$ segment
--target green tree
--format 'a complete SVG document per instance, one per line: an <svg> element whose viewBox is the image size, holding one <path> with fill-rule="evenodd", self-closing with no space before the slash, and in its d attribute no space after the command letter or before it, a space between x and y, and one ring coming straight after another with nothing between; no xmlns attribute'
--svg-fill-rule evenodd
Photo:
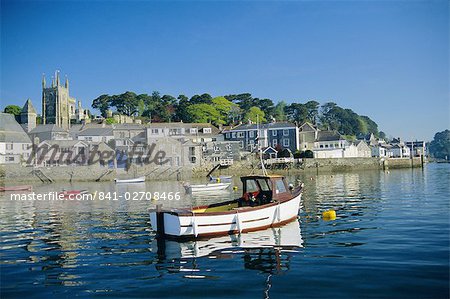
<svg viewBox="0 0 450 299"><path fill-rule="evenodd" d="M134 114L138 112L138 104L139 102L135 93L128 91L120 95L117 95L113 96L112 104L115 108L116 106L117 111L128 116L132 116Z"/></svg>
<svg viewBox="0 0 450 299"><path fill-rule="evenodd" d="M95 109L99 109L101 113L102 116L106 118L107 114L107 110L111 107L112 101L112 97L106 94L104 94L100 96L93 100L93 102L91 106Z"/></svg>
<svg viewBox="0 0 450 299"><path fill-rule="evenodd" d="M281 101L277 103L274 109L274 115L273 113L274 118L278 121L286 121L286 117L285 110L287 106L286 102L282 101Z"/></svg>
<svg viewBox="0 0 450 299"><path fill-rule="evenodd" d="M292 122L295 122L300 125L307 121L308 119L308 111L305 105L300 103L292 103L285 108L285 111L287 119Z"/></svg>
<svg viewBox="0 0 450 299"><path fill-rule="evenodd" d="M212 96L206 93L205 93L201 95L195 95L191 97L190 102L192 104L211 104L212 100Z"/></svg>
<svg viewBox="0 0 450 299"><path fill-rule="evenodd" d="M233 112L234 114L233 108L238 106L225 98L225 97L220 96L212 99L212 104L217 111L219 112L220 116L220 120L221 124L224 124L228 122L230 118L233 118Z"/></svg>
<svg viewBox="0 0 450 299"><path fill-rule="evenodd" d="M311 100L307 102L304 105L307 111L307 119L313 124L317 124L318 117L320 104L317 101Z"/></svg>
<svg viewBox="0 0 450 299"><path fill-rule="evenodd" d="M444 131L439 132L434 135L434 139L430 142L429 147L429 152L431 156L440 159L444 159L449 160L450 158L450 130L447 129Z"/></svg>
<svg viewBox="0 0 450 299"><path fill-rule="evenodd" d="M115 119L113 118L106 118L105 121L106 124L113 124L117 123Z"/></svg>
<svg viewBox="0 0 450 299"><path fill-rule="evenodd" d="M182 94L178 96L178 102L175 107L175 120L178 121L182 121L188 123L193 121L191 120L189 115L187 111L187 108L192 104L189 102L189 98Z"/></svg>
<svg viewBox="0 0 450 299"><path fill-rule="evenodd" d="M257 122L261 123L266 121L265 117L265 113L258 107L254 106L249 109L249 110L245 115L244 119L247 120L249 120L255 123Z"/></svg>
<svg viewBox="0 0 450 299"><path fill-rule="evenodd" d="M187 108L187 112L189 116L189 117L193 122L198 123L212 123L216 125L217 125L221 124L220 113L213 106L203 103L199 104L195 104L191 105Z"/></svg>
<svg viewBox="0 0 450 299"><path fill-rule="evenodd" d="M20 116L21 110L22 110L19 106L15 105L9 105L4 108L4 113L13 114L15 116Z"/></svg>

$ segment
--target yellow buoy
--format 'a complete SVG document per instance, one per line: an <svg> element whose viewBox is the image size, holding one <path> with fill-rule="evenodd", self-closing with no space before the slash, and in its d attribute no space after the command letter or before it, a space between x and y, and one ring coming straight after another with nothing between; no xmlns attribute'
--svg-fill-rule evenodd
<svg viewBox="0 0 450 299"><path fill-rule="evenodd" d="M328 211L324 211L322 214L323 219L328 221L329 220L335 220L336 218L336 212L333 210L326 210Z"/></svg>
<svg viewBox="0 0 450 299"><path fill-rule="evenodd" d="M220 183L220 178L217 178L216 181L218 183Z"/></svg>
<svg viewBox="0 0 450 299"><path fill-rule="evenodd" d="M236 187L235 185L233 188L233 191L237 191L238 189L237 185Z"/></svg>

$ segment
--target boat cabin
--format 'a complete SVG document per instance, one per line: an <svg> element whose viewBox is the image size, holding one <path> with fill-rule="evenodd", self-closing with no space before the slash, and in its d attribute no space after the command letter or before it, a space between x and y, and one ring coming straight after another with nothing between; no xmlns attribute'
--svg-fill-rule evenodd
<svg viewBox="0 0 450 299"><path fill-rule="evenodd" d="M272 175L270 176L250 176L240 177L243 185L243 194L239 201L239 206L257 206L267 204L274 201L279 200L286 199L292 197L291 189L286 182L285 178L282 176Z"/></svg>

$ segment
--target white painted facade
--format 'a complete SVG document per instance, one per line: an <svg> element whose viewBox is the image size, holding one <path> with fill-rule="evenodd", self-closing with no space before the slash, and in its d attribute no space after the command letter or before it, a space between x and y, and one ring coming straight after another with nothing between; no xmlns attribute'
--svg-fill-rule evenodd
<svg viewBox="0 0 450 299"><path fill-rule="evenodd" d="M29 158L32 151L32 146L31 142L29 143L7 142L0 142L0 164L17 164L26 162Z"/></svg>

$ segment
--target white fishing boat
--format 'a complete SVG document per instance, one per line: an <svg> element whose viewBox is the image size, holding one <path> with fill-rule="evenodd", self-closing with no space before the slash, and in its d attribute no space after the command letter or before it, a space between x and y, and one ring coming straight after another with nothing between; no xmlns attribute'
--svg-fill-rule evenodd
<svg viewBox="0 0 450 299"><path fill-rule="evenodd" d="M230 183L211 183L207 184L202 184L192 185L188 184L184 185L185 190L189 193L204 192L211 192L228 189L227 188L232 184Z"/></svg>
<svg viewBox="0 0 450 299"><path fill-rule="evenodd" d="M155 209L150 210L150 218L152 227L159 237L180 238L199 238L242 233L261 230L282 225L297 219L302 194L303 184L294 189L293 187L288 185L284 177L275 175L254 175L241 177L243 188L243 196L237 199L209 205L194 207L190 209L162 209L162 205L157 205Z"/></svg>
<svg viewBox="0 0 450 299"><path fill-rule="evenodd" d="M117 177L114 181L117 183L140 183L145 182L145 176L140 177L131 179L117 179Z"/></svg>

